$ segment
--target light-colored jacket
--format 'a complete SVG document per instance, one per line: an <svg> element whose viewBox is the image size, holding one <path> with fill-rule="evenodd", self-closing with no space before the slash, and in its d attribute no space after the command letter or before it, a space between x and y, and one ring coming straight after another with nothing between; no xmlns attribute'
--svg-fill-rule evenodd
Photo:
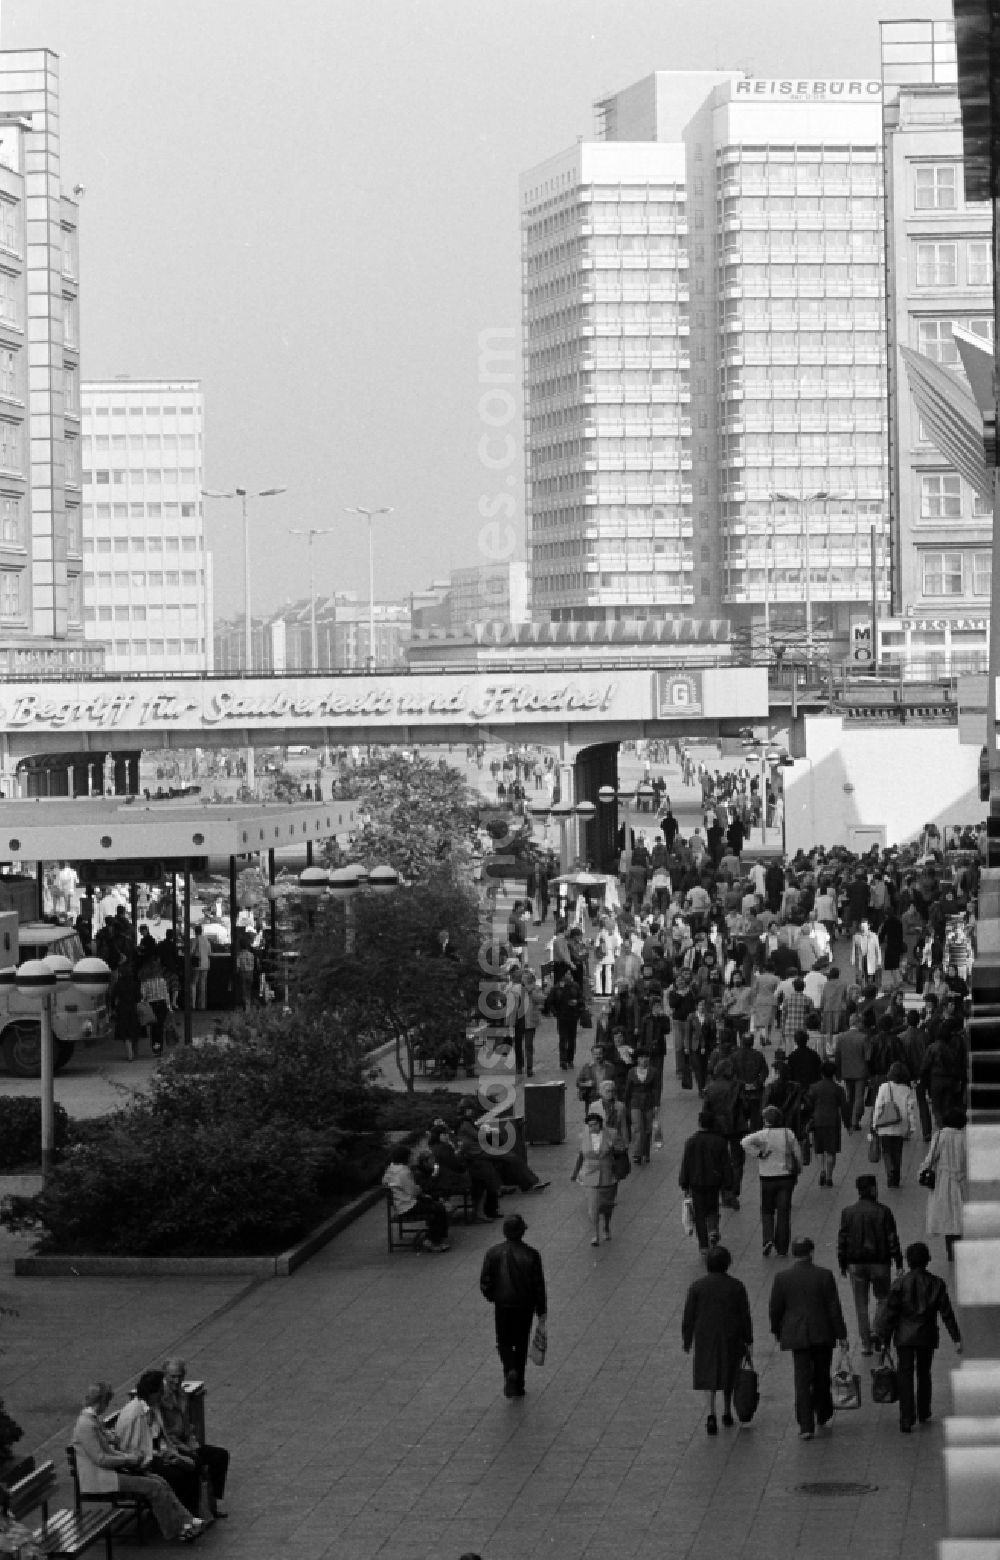
<svg viewBox="0 0 1000 1560"><path fill-rule="evenodd" d="M916 1135L918 1122L914 1091L907 1085L885 1081L879 1088L873 1107L872 1118L874 1129L878 1135L908 1138ZM878 1125L883 1109L891 1102L896 1106L900 1119L895 1123Z"/></svg>
<svg viewBox="0 0 1000 1560"><path fill-rule="evenodd" d="M77 1469L81 1492L89 1494L107 1494L119 1491L118 1468L134 1465L137 1459L134 1453L126 1453L121 1450L115 1436L104 1427L94 1408L85 1408L79 1416L73 1431L72 1443L76 1453Z"/></svg>
<svg viewBox="0 0 1000 1560"><path fill-rule="evenodd" d="M613 1166L613 1153L616 1146L616 1138L609 1130L602 1129L599 1148L595 1151L590 1130L584 1126L580 1138L578 1167L576 1171L576 1178L579 1184L586 1187L611 1186L616 1182Z"/></svg>
<svg viewBox="0 0 1000 1560"><path fill-rule="evenodd" d="M800 1173L803 1167L801 1148L794 1134L786 1126L763 1128L742 1138L741 1146L748 1155L757 1156L760 1179L783 1177Z"/></svg>

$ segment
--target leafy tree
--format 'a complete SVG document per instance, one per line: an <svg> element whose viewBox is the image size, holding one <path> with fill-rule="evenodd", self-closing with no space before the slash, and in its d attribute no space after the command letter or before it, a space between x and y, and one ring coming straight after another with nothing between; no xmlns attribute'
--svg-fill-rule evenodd
<svg viewBox="0 0 1000 1560"><path fill-rule="evenodd" d="M368 866L391 864L406 881L419 881L431 875L443 860L465 864L474 835L479 799L456 769L418 754L410 760L397 750L388 750L374 758L365 758L345 769L334 785L334 798L358 801L362 808L362 825L352 845L351 858ZM335 866L344 858L334 845L327 850L325 864Z"/></svg>
<svg viewBox="0 0 1000 1560"><path fill-rule="evenodd" d="M397 1065L408 1090L413 1089L416 1052L435 1058L458 1057L464 1042L467 1023L475 1009L480 982L478 904L474 891L451 867L438 863L425 879L385 893L370 890L356 894L349 902L323 901L302 941L296 1000L298 1009L315 1021L329 1013L342 1028L376 1042L383 1037L394 1040ZM449 934L448 954L441 955L438 933L445 928Z"/></svg>

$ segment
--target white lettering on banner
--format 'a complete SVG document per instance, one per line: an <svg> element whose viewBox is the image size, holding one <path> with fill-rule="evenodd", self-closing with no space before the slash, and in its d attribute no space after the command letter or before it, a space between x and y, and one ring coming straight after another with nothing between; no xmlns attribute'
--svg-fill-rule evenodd
<svg viewBox="0 0 1000 1560"><path fill-rule="evenodd" d="M187 727L194 730L248 725L323 726L354 720L383 722L459 718L474 722L500 720L512 723L522 716L606 712L612 708L619 682L566 682L554 678L525 681L471 683L444 678L427 682L405 680L403 691L384 683L337 681L303 688L300 683L284 689L238 682L227 684L209 680L202 684L146 688L124 685L107 692L79 697L80 684L73 685L78 697L60 698L47 689L14 693L6 704L0 704L0 730Z"/></svg>
<svg viewBox="0 0 1000 1560"><path fill-rule="evenodd" d="M882 85L880 80L799 80L789 79L775 80L744 78L734 83L734 97L762 97L804 99L842 98L871 101L881 98Z"/></svg>

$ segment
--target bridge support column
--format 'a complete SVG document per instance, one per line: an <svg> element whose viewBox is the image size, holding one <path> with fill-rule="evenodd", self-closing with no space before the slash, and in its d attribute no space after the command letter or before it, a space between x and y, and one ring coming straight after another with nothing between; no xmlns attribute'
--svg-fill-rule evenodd
<svg viewBox="0 0 1000 1560"><path fill-rule="evenodd" d="M580 837L579 853L584 862L589 862L595 872L617 873L619 854L617 842L618 826L617 792L618 780L617 762L619 746L617 742L607 742L583 749L577 754L574 767L574 801L592 801L598 810L593 820L579 820L577 824ZM602 787L611 787L615 792L615 800L607 804L598 800Z"/></svg>

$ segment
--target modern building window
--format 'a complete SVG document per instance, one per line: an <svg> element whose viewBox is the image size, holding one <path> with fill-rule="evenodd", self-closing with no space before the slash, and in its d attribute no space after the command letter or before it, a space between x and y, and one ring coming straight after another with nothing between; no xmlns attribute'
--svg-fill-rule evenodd
<svg viewBox="0 0 1000 1560"><path fill-rule="evenodd" d="M963 587L962 552L930 552L923 555L923 594L927 597L961 596Z"/></svg>
<svg viewBox="0 0 1000 1560"><path fill-rule="evenodd" d="M991 593L991 577L992 555L988 552L977 552L973 554L973 595L980 597L989 597Z"/></svg>
<svg viewBox="0 0 1000 1560"><path fill-rule="evenodd" d="M79 369L72 365L66 365L63 372L64 382L64 410L69 413L78 415L80 410L79 375ZM11 390L11 394L15 393Z"/></svg>
<svg viewBox="0 0 1000 1560"><path fill-rule="evenodd" d="M78 299L74 296L64 294L63 300L64 328L64 342L71 347L78 347L80 338L79 333L79 306Z"/></svg>
<svg viewBox="0 0 1000 1560"><path fill-rule="evenodd" d="M957 205L957 181L958 162L939 164L919 164L915 170L915 209L955 209Z"/></svg>
<svg viewBox="0 0 1000 1560"><path fill-rule="evenodd" d="M0 247L15 253L20 253L19 234L19 209L18 204L3 197L0 201Z"/></svg>
<svg viewBox="0 0 1000 1560"><path fill-rule="evenodd" d="M933 286L952 287L957 284L957 265L958 248L957 243L917 243L916 248L916 280L919 287Z"/></svg>
<svg viewBox="0 0 1000 1560"><path fill-rule="evenodd" d="M0 351L0 395L13 399L17 394L17 354L15 350L3 347Z"/></svg>
<svg viewBox="0 0 1000 1560"><path fill-rule="evenodd" d="M79 555L81 550L81 529L79 508L74 505L66 508L66 539L67 551L75 555Z"/></svg>
<svg viewBox="0 0 1000 1560"><path fill-rule="evenodd" d="M967 242L967 270L966 281L969 286L990 286L992 282L991 247L989 241L976 241Z"/></svg>
<svg viewBox="0 0 1000 1560"><path fill-rule="evenodd" d="M0 570L0 619L14 619L20 617L22 612L22 577L20 573L12 570Z"/></svg>
<svg viewBox="0 0 1000 1560"><path fill-rule="evenodd" d="M962 513L961 480L957 474L935 473L921 476L921 515L925 518L960 518Z"/></svg>
<svg viewBox="0 0 1000 1560"><path fill-rule="evenodd" d="M10 546L22 546L24 542L22 500L20 496L11 494L2 494L0 498L0 543Z"/></svg>
<svg viewBox="0 0 1000 1560"><path fill-rule="evenodd" d="M77 574L67 576L67 610L70 621L79 624L82 620L82 576Z"/></svg>

